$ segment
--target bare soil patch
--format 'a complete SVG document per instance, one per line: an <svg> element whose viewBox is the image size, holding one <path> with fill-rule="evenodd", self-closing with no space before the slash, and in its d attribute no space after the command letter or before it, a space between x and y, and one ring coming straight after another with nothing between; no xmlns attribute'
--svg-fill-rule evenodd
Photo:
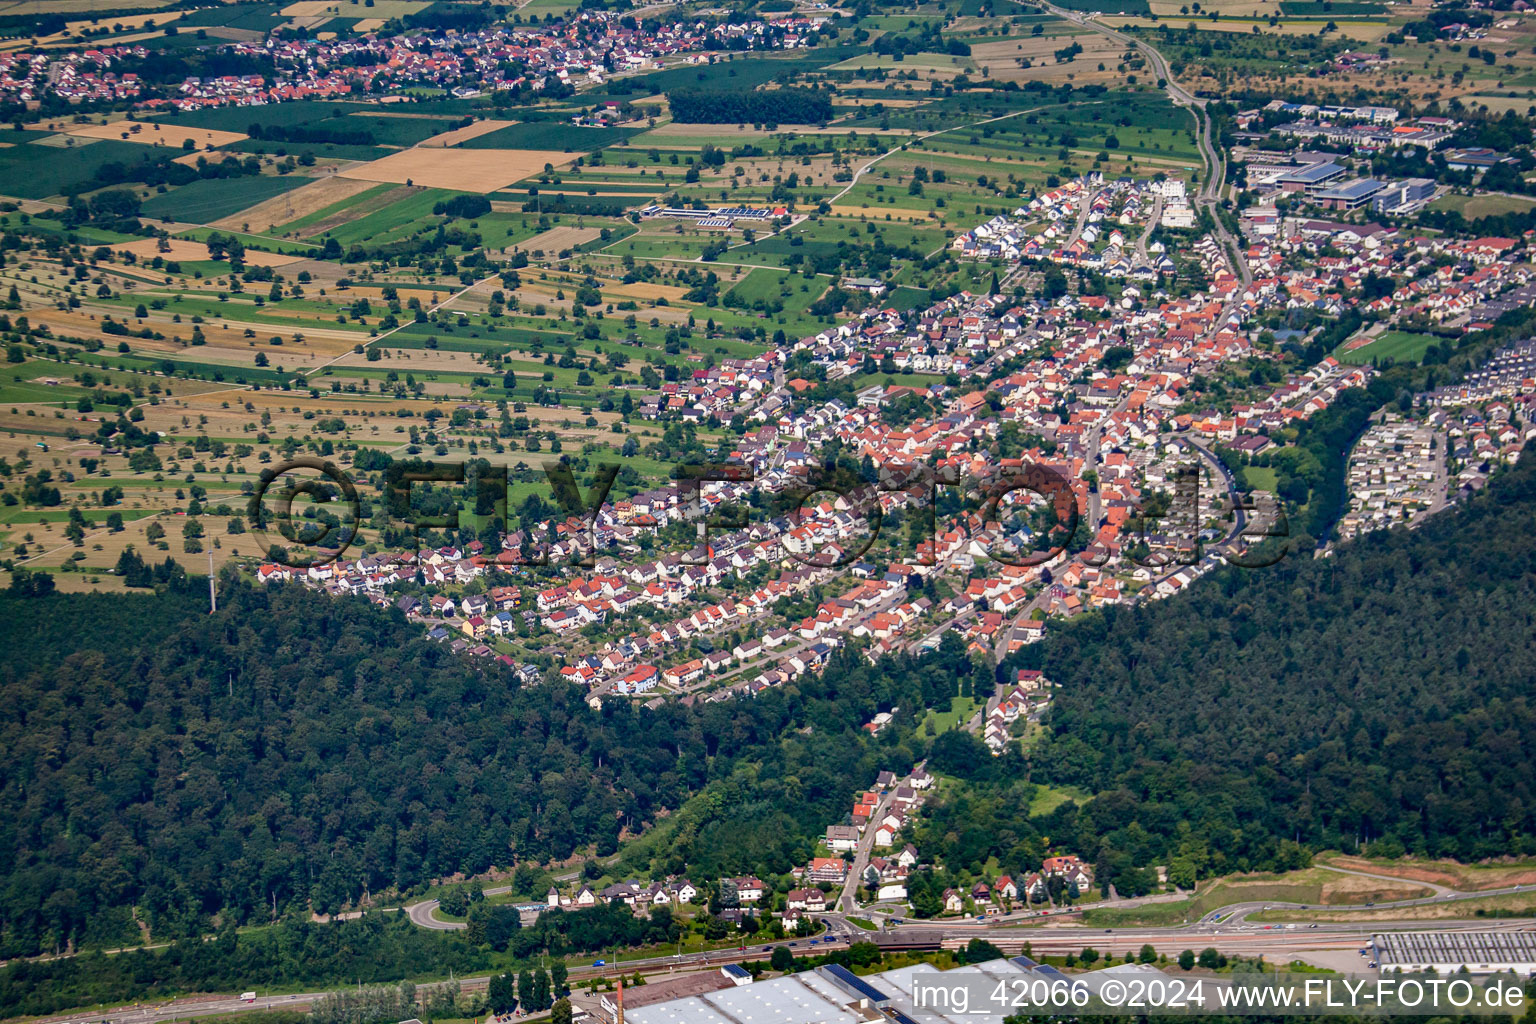
<svg viewBox="0 0 1536 1024"><path fill-rule="evenodd" d="M1404 860L1395 862L1381 862L1341 855L1330 857L1321 864L1447 886L1464 892L1536 884L1536 866L1529 863L1465 865L1443 862Z"/></svg>
<svg viewBox="0 0 1536 1024"><path fill-rule="evenodd" d="M597 239L602 229L593 227L560 226L534 236L521 244L521 248L528 251L542 251L548 254L555 254L568 249L573 249L578 245Z"/></svg>

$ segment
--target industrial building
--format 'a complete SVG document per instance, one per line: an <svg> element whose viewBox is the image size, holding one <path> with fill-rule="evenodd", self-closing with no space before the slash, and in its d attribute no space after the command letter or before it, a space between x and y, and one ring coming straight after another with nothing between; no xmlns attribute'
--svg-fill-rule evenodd
<svg viewBox="0 0 1536 1024"><path fill-rule="evenodd" d="M1436 183L1433 179L1414 178L1389 183L1386 188L1372 197L1370 202L1373 212L1391 214L1411 212L1435 196L1437 189Z"/></svg>
<svg viewBox="0 0 1536 1024"><path fill-rule="evenodd" d="M1275 180L1282 190L1289 192L1298 192L1303 191L1310 195L1324 190L1347 173L1346 168L1331 162L1319 162L1308 164L1280 174Z"/></svg>
<svg viewBox="0 0 1536 1024"><path fill-rule="evenodd" d="M1465 970L1474 974L1513 972L1522 976L1536 975L1536 930L1520 931L1458 932L1390 932L1373 936L1371 942L1374 958L1382 971L1422 972L1431 970L1444 974Z"/></svg>
<svg viewBox="0 0 1536 1024"><path fill-rule="evenodd" d="M928 964L919 964L861 977L836 964L736 987L718 987L708 992L625 1010L624 1024L999 1024L1010 1009L974 1004L968 1007L933 1005L918 1006L914 987L920 978L931 993L936 970ZM1087 995L1097 994L1108 980L1167 978L1153 966L1128 963L1070 977L1052 967L1020 956L943 971L943 985L964 984L974 991L991 992L1001 983L1016 994L1032 982L1068 986ZM613 1018L615 1007L605 1002L603 1009Z"/></svg>
<svg viewBox="0 0 1536 1024"><path fill-rule="evenodd" d="M846 1024L878 1022L909 1024L917 1019L929 1024L987 1024L988 1018L973 1011L965 1014L919 1010L913 1002L913 975L932 976L933 968L927 965L910 966L861 978L835 964L813 970L625 1010L625 1024ZM991 982L1037 977L1067 980L1052 968L1039 966L1024 956L948 970L944 977L981 976Z"/></svg>
<svg viewBox="0 0 1536 1024"><path fill-rule="evenodd" d="M1331 186L1315 193L1314 201L1330 208L1340 210L1351 210L1360 208L1387 187L1387 183L1373 178L1361 178Z"/></svg>

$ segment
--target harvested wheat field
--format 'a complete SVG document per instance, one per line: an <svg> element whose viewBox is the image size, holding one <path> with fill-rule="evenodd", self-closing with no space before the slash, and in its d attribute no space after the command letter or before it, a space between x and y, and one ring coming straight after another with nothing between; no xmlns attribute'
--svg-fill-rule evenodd
<svg viewBox="0 0 1536 1024"><path fill-rule="evenodd" d="M373 186L369 182L332 176L318 179L312 183L271 198L238 213L214 222L215 227L238 228L243 224L261 225L276 227L309 215L341 201L369 190Z"/></svg>
<svg viewBox="0 0 1536 1024"><path fill-rule="evenodd" d="M548 253L557 253L599 238L601 229L594 227L561 226L532 237L521 244L522 249L528 251L542 251Z"/></svg>
<svg viewBox="0 0 1536 1024"><path fill-rule="evenodd" d="M76 138L118 139L150 145L162 145L179 148L189 139L199 147L210 145L217 147L245 140L248 136L242 133L190 127L182 125L150 123L124 120L101 125L83 125L69 128L66 133Z"/></svg>
<svg viewBox="0 0 1536 1024"><path fill-rule="evenodd" d="M470 125L435 136L421 142L419 146L429 148L444 148L456 146L466 141L516 124L516 121L488 119L476 122Z"/></svg>
<svg viewBox="0 0 1536 1024"><path fill-rule="evenodd" d="M603 293L644 300L664 298L671 302L680 302L688 290L678 286L641 282L629 284L604 285Z"/></svg>
<svg viewBox="0 0 1536 1024"><path fill-rule="evenodd" d="M884 219L888 216L892 221L901 221L920 223L933 219L928 212L916 210L887 210L883 208L864 207L836 204L831 207L832 216L856 218L879 215L880 219Z"/></svg>
<svg viewBox="0 0 1536 1024"><path fill-rule="evenodd" d="M157 239L140 239L132 242L112 245L113 250L130 252L139 258L150 259L158 255L170 260L183 261L209 260L208 247L203 243L180 239L169 239L166 243L169 247L168 251L162 250ZM304 261L307 257L279 254L247 248L245 252L245 262L252 266L280 267Z"/></svg>
<svg viewBox="0 0 1536 1024"><path fill-rule="evenodd" d="M414 148L342 170L338 173L344 177L384 183L410 183L414 185L470 192L489 193L542 170L547 164L560 166L574 159L574 155L552 151L520 150L466 150L431 148Z"/></svg>

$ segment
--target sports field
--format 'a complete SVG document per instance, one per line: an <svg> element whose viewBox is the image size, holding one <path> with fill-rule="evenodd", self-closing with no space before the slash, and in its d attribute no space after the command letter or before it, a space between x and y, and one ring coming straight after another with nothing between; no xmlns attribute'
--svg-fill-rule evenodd
<svg viewBox="0 0 1536 1024"><path fill-rule="evenodd" d="M1348 342L1334 354L1340 362L1355 365L1390 359L1396 362L1419 362L1430 345L1439 344L1441 340L1433 335L1394 330L1385 332L1375 340L1362 346L1350 348L1352 342Z"/></svg>

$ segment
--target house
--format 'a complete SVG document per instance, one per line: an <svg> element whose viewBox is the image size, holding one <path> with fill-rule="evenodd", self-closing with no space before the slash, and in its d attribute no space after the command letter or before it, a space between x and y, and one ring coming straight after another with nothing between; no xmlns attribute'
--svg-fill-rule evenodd
<svg viewBox="0 0 1536 1024"><path fill-rule="evenodd" d="M1046 857L1042 866L1042 873L1048 877L1061 877L1068 885L1076 885L1079 892L1083 892L1093 885L1093 876L1091 870L1074 855Z"/></svg>
<svg viewBox="0 0 1536 1024"><path fill-rule="evenodd" d="M823 912L826 908L826 897L819 888L806 888L791 890L788 894L786 900L786 909L806 911L813 913Z"/></svg>
<svg viewBox="0 0 1536 1024"><path fill-rule="evenodd" d="M875 831L874 836L874 845L878 848L885 848L892 845L897 830L892 824L884 823L879 826Z"/></svg>
<svg viewBox="0 0 1536 1024"><path fill-rule="evenodd" d="M945 913L961 913L964 909L964 898L958 890L950 888L943 891L943 905Z"/></svg>
<svg viewBox="0 0 1536 1024"><path fill-rule="evenodd" d="M857 850L859 838L859 829L853 826L834 825L827 827L825 837L827 846L832 850L838 852Z"/></svg>
<svg viewBox="0 0 1536 1024"><path fill-rule="evenodd" d="M736 886L738 897L742 903L754 903L760 901L764 895L765 887L762 881L754 877L743 877L730 879Z"/></svg>
<svg viewBox="0 0 1536 1024"><path fill-rule="evenodd" d="M1010 876L1004 875L997 879L993 887L993 894L1000 899L1014 902L1018 897L1018 890Z"/></svg>
<svg viewBox="0 0 1536 1024"><path fill-rule="evenodd" d="M841 884L845 881L848 869L847 863L841 859L816 857L811 860L806 876L811 881L817 883L825 882L837 884Z"/></svg>

